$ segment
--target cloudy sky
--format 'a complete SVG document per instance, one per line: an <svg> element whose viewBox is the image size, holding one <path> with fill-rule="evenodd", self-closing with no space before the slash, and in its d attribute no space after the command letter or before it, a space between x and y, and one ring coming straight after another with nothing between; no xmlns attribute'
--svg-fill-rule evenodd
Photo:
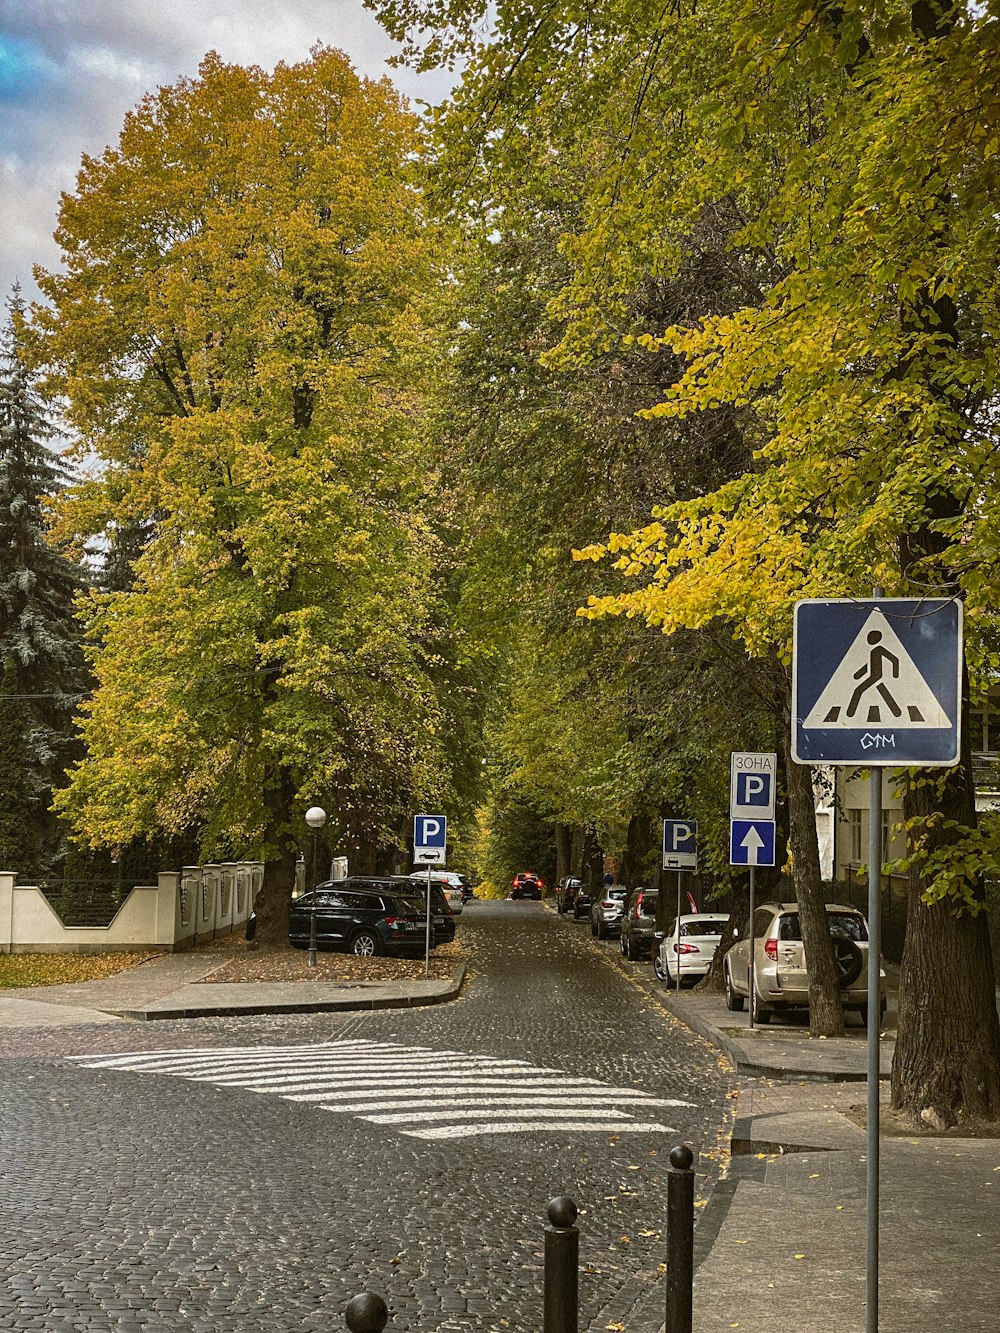
<svg viewBox="0 0 1000 1333"><path fill-rule="evenodd" d="M17 278L28 296L37 295L31 277L33 263L56 267L59 253L52 240L60 191L72 190L82 153L99 154L105 146L116 141L125 113L149 90L195 72L202 55L213 48L227 61L272 67L278 60L301 61L316 41L342 48L362 74L378 76L386 72L384 61L394 48L359 0L0 0L0 296L4 298ZM447 89L441 77L420 80L408 71L389 71L406 94L435 102Z"/></svg>

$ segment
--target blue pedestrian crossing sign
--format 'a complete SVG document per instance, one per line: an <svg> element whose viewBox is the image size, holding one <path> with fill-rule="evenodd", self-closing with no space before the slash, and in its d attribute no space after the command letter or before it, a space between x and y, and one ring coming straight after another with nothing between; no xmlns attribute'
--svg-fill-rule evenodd
<svg viewBox="0 0 1000 1333"><path fill-rule="evenodd" d="M793 649L792 750L796 762L846 764L868 767L951 766L959 762L962 659L962 604L954 599L803 600L796 604Z"/></svg>
<svg viewBox="0 0 1000 1333"><path fill-rule="evenodd" d="M752 867L757 866L773 867L775 863L775 846L776 842L774 821L761 819L751 820L732 819L730 830L730 864L734 866Z"/></svg>
<svg viewBox="0 0 1000 1333"><path fill-rule="evenodd" d="M697 871L697 821L663 820L663 869Z"/></svg>
<svg viewBox="0 0 1000 1333"><path fill-rule="evenodd" d="M446 816L421 814L414 817L414 833L413 837L414 851L413 859L415 864L431 865L436 864L446 864L447 822Z"/></svg>

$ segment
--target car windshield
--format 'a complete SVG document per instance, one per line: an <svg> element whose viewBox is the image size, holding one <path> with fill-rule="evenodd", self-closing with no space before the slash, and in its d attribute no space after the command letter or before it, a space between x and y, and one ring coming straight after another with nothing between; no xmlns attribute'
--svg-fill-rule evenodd
<svg viewBox="0 0 1000 1333"><path fill-rule="evenodd" d="M622 889L610 888L605 895L606 899L610 901L622 902L627 897L627 889L623 888Z"/></svg>
<svg viewBox="0 0 1000 1333"><path fill-rule="evenodd" d="M692 936L700 937L707 936L721 936L725 923L720 920L708 918L681 923L681 937Z"/></svg>
<svg viewBox="0 0 1000 1333"><path fill-rule="evenodd" d="M844 912L828 912L828 922L831 935L845 937L858 942L866 942L868 938L867 926L861 914ZM779 938L783 941L802 941L799 913L789 913L782 916L779 929Z"/></svg>

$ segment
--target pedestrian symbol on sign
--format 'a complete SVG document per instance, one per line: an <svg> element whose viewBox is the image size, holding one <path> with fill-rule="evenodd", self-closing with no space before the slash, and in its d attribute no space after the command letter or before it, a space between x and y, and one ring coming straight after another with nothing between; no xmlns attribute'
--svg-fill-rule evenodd
<svg viewBox="0 0 1000 1333"><path fill-rule="evenodd" d="M876 609L871 613L805 719L805 728L852 729L900 724L908 730L950 728L952 722L882 612Z"/></svg>

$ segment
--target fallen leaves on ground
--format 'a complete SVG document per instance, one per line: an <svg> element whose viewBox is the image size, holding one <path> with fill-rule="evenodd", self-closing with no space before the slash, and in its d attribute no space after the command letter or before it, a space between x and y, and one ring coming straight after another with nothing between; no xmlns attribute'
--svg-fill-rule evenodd
<svg viewBox="0 0 1000 1333"><path fill-rule="evenodd" d="M106 978L136 967L141 963L158 956L156 952L144 951L135 953L69 954L0 955L0 988L20 988L79 983Z"/></svg>
<svg viewBox="0 0 1000 1333"><path fill-rule="evenodd" d="M253 951L241 940L205 981L216 983L364 982L423 980L425 975L423 958L414 959L385 956L362 958L345 952L319 951L315 967L309 967L307 950L262 945ZM433 980L449 979L465 957L457 940L434 948L430 958L428 976Z"/></svg>

